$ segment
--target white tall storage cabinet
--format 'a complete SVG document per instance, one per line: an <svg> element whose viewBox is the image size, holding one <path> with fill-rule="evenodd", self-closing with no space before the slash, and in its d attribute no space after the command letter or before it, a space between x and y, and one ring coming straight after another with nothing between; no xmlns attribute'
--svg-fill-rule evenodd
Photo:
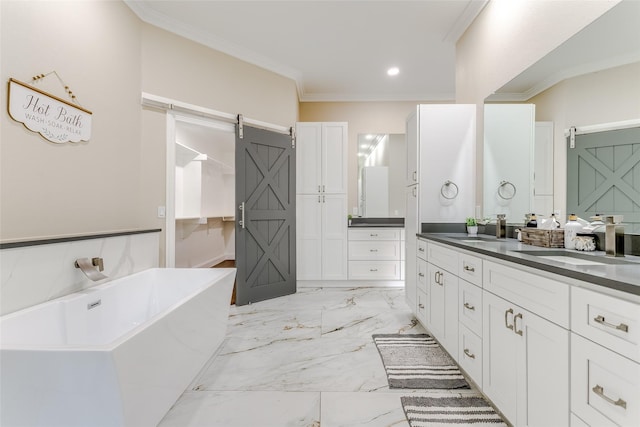
<svg viewBox="0 0 640 427"><path fill-rule="evenodd" d="M476 106L472 104L431 104L417 106L416 111L410 114L406 123L407 153L406 200L405 231L406 229L405 280L406 300L413 309L417 300L416 236L422 223L463 223L467 217L474 216L475 210L475 182Z"/></svg>
<svg viewBox="0 0 640 427"><path fill-rule="evenodd" d="M347 280L347 270L347 122L301 122L296 124L296 186L297 280Z"/></svg>

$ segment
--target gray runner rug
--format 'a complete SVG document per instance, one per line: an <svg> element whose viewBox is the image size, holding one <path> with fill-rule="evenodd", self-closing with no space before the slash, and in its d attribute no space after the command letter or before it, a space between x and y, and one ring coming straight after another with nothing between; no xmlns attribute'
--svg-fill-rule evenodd
<svg viewBox="0 0 640 427"><path fill-rule="evenodd" d="M456 364L432 337L426 334L374 334L373 339L379 352L386 371L390 388L423 389L469 389L470 387Z"/></svg>
<svg viewBox="0 0 640 427"><path fill-rule="evenodd" d="M481 427L492 427L507 426L498 413L481 397L460 397L453 396L449 397L401 397L403 409L411 427L430 427L451 425Z"/></svg>

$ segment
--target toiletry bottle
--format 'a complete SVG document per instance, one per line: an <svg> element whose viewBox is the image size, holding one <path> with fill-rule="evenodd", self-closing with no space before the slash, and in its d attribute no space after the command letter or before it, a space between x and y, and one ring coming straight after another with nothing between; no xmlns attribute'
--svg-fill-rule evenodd
<svg viewBox="0 0 640 427"><path fill-rule="evenodd" d="M558 220L555 218L555 214L552 213L551 216L551 220L553 224L553 228L556 229L556 228L560 228L560 224Z"/></svg>
<svg viewBox="0 0 640 427"><path fill-rule="evenodd" d="M504 214L499 214L497 215L496 226L496 236L498 239L502 238L506 238L506 215Z"/></svg>
<svg viewBox="0 0 640 427"><path fill-rule="evenodd" d="M526 225L528 227L537 228L537 219L535 213L532 213L528 222Z"/></svg>
<svg viewBox="0 0 640 427"><path fill-rule="evenodd" d="M577 235L577 233L583 231L583 226L577 221L577 217L574 213L569 216L569 221L565 224L564 231L564 244L565 248L570 249L575 249L575 244L574 239Z"/></svg>

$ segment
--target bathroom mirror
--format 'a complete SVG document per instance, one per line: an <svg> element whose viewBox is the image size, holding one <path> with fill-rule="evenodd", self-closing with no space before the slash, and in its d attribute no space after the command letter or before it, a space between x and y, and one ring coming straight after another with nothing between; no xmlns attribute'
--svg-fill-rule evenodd
<svg viewBox="0 0 640 427"><path fill-rule="evenodd" d="M572 126L587 126L639 118L637 107L637 71L640 64L640 39L637 32L640 19L640 2L623 0L599 18L487 98L487 103L511 102L536 104L536 119L548 121L552 126L552 155L545 165L552 163L553 204L547 203L540 213L548 216L552 211L561 212L561 219L566 220L567 210L567 142L564 131ZM507 159L523 169L533 168L531 176L537 183L539 171L528 158L518 156ZM496 183L485 181L483 185L484 203L496 190ZM485 141L485 156L489 145L489 159L484 159L485 177L492 160L491 141ZM489 216L493 213L483 207L484 216ZM519 223L521 218L508 219L509 222ZM616 78L606 78L607 73L615 73ZM530 199L530 211L537 209ZM622 212L606 212L614 215Z"/></svg>
<svg viewBox="0 0 640 427"><path fill-rule="evenodd" d="M406 174L406 160L405 156L406 144L404 134L391 134L370 133L366 134L358 134L358 163L357 172L358 194L358 216L379 218L394 217L404 218L405 213L404 178Z"/></svg>

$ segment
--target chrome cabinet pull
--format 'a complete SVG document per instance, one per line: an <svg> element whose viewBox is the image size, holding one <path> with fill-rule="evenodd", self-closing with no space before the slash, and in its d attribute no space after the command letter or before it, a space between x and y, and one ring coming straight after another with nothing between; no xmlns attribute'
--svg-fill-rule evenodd
<svg viewBox="0 0 640 427"><path fill-rule="evenodd" d="M470 353L468 349L464 349L464 354L468 357L472 359L475 359L475 355L471 353Z"/></svg>
<svg viewBox="0 0 640 427"><path fill-rule="evenodd" d="M376 249L370 249L370 252L378 252L378 250Z"/></svg>
<svg viewBox="0 0 640 427"><path fill-rule="evenodd" d="M321 187L322 186L318 185L318 190L319 194L321 191Z"/></svg>
<svg viewBox="0 0 640 427"><path fill-rule="evenodd" d="M621 323L618 325L613 324L605 321L605 317L601 315L597 315L593 320L596 322L608 327L617 329L622 331L628 333L628 325Z"/></svg>
<svg viewBox="0 0 640 427"><path fill-rule="evenodd" d="M513 315L513 309L509 309L505 311L505 318L504 316L505 323L505 327L509 329L513 330L514 328L513 324L509 325L508 322L508 315L511 314Z"/></svg>
<svg viewBox="0 0 640 427"><path fill-rule="evenodd" d="M379 234L370 233L370 237L377 237L378 235Z"/></svg>
<svg viewBox="0 0 640 427"><path fill-rule="evenodd" d="M424 273L419 272L418 275L418 276L423 277L425 276Z"/></svg>
<svg viewBox="0 0 640 427"><path fill-rule="evenodd" d="M424 304L419 304L419 308L422 309L426 308L425 307Z"/></svg>
<svg viewBox="0 0 640 427"><path fill-rule="evenodd" d="M413 181L417 181L417 171L413 171Z"/></svg>
<svg viewBox="0 0 640 427"><path fill-rule="evenodd" d="M412 193L413 197L417 197L417 189L415 187L412 189Z"/></svg>
<svg viewBox="0 0 640 427"><path fill-rule="evenodd" d="M325 187L325 185L322 185L322 191L323 193L326 192Z"/></svg>
<svg viewBox="0 0 640 427"><path fill-rule="evenodd" d="M616 406L619 406L625 409L626 409L627 405L626 401L620 398L616 400L614 400L604 394L604 389L601 385L597 385L592 388L592 391L606 401Z"/></svg>
<svg viewBox="0 0 640 427"><path fill-rule="evenodd" d="M370 269L370 272L376 272L379 270L377 269Z"/></svg>
<svg viewBox="0 0 640 427"><path fill-rule="evenodd" d="M514 316L514 323L513 321L514 328L514 332L522 337L523 333L522 329L518 330L517 327L517 320L518 318L522 319L523 317L524 316L520 313L518 313L518 314Z"/></svg>
<svg viewBox="0 0 640 427"><path fill-rule="evenodd" d="M465 308L469 310L473 311L475 310L475 306L471 305L467 302L465 302L464 305Z"/></svg>
<svg viewBox="0 0 640 427"><path fill-rule="evenodd" d="M322 196L318 195L318 203L321 203L321 197Z"/></svg>
<svg viewBox="0 0 640 427"><path fill-rule="evenodd" d="M418 251L422 252L425 252L425 249L423 247L420 247L419 246Z"/></svg>
<svg viewBox="0 0 640 427"><path fill-rule="evenodd" d="M464 268L465 271L474 272L475 272L475 268L467 265L465 265Z"/></svg>

